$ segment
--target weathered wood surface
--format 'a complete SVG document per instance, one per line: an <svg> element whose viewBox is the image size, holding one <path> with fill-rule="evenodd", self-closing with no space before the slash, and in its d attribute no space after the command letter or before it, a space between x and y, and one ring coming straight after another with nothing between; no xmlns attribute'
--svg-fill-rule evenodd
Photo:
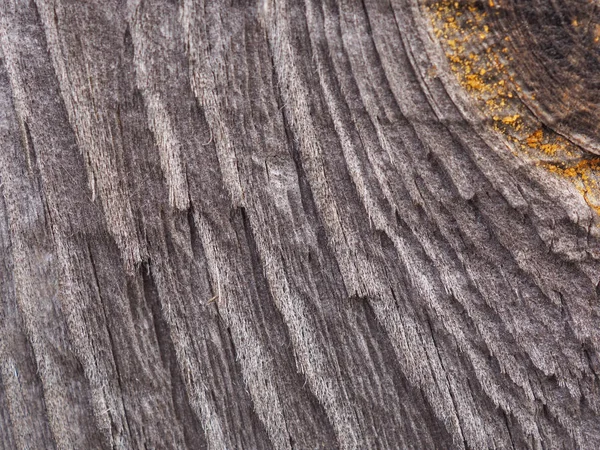
<svg viewBox="0 0 600 450"><path fill-rule="evenodd" d="M597 214L573 184L517 155L452 73L425 6L417 0L179 0L0 0L0 447L77 449L452 448L600 448L600 312L597 288L600 277ZM534 97L521 97L535 118L587 152L598 153L600 55L594 40L600 33L598 1L563 0L496 0L467 3L486 15L496 38L511 37L512 75ZM587 27L580 34L571 26L577 18Z"/></svg>

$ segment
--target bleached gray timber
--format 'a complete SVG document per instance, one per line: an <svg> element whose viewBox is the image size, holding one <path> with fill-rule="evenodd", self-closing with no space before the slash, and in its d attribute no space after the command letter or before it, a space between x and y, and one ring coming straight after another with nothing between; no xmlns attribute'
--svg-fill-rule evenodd
<svg viewBox="0 0 600 450"><path fill-rule="evenodd" d="M600 305L598 296L600 246L597 215L573 186L514 156L490 129L450 73L419 0L0 0L0 448L5 449L384 449L600 448ZM567 0L495 0L496 5L541 26L536 29L506 22L520 38L522 80L538 86L541 119L591 152L598 153L600 59L597 48L583 48L561 34L564 11L579 11L592 29L600 23L598 2ZM577 85L578 103L564 103ZM534 61L535 47L549 58Z"/></svg>

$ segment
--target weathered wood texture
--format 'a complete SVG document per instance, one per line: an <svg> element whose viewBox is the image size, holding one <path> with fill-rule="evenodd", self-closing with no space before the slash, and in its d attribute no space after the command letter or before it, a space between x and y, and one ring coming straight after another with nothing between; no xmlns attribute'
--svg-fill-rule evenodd
<svg viewBox="0 0 600 450"><path fill-rule="evenodd" d="M89 0L0 0L0 447L77 449L452 448L600 448L600 312L597 288L600 277L597 215L573 184L514 154L452 73L422 1L414 0ZM512 74L535 98L522 98L536 118L588 152L598 152L600 58L593 34L599 35L598 1L552 0L498 0L467 3L487 16L494 34L511 36ZM586 23L587 34L574 34L570 28L575 16Z"/></svg>

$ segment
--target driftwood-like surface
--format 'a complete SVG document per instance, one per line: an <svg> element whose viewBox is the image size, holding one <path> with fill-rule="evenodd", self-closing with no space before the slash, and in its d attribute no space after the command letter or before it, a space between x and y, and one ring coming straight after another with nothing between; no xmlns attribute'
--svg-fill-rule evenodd
<svg viewBox="0 0 600 450"><path fill-rule="evenodd" d="M595 178L600 150L600 5L597 0L509 0L445 2L410 0L0 0L0 448L133 449L600 448L600 262Z"/></svg>

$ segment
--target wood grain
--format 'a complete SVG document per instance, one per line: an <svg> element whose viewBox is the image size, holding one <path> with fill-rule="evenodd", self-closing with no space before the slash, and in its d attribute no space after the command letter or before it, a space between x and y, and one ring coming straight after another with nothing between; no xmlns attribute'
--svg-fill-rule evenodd
<svg viewBox="0 0 600 450"><path fill-rule="evenodd" d="M597 1L555 0L434 1L414 0L145 0L0 0L0 448L110 449L563 448L600 448L600 302L600 247L595 182L597 176L600 8ZM471 53L481 62L496 60L491 67L465 64Z"/></svg>

